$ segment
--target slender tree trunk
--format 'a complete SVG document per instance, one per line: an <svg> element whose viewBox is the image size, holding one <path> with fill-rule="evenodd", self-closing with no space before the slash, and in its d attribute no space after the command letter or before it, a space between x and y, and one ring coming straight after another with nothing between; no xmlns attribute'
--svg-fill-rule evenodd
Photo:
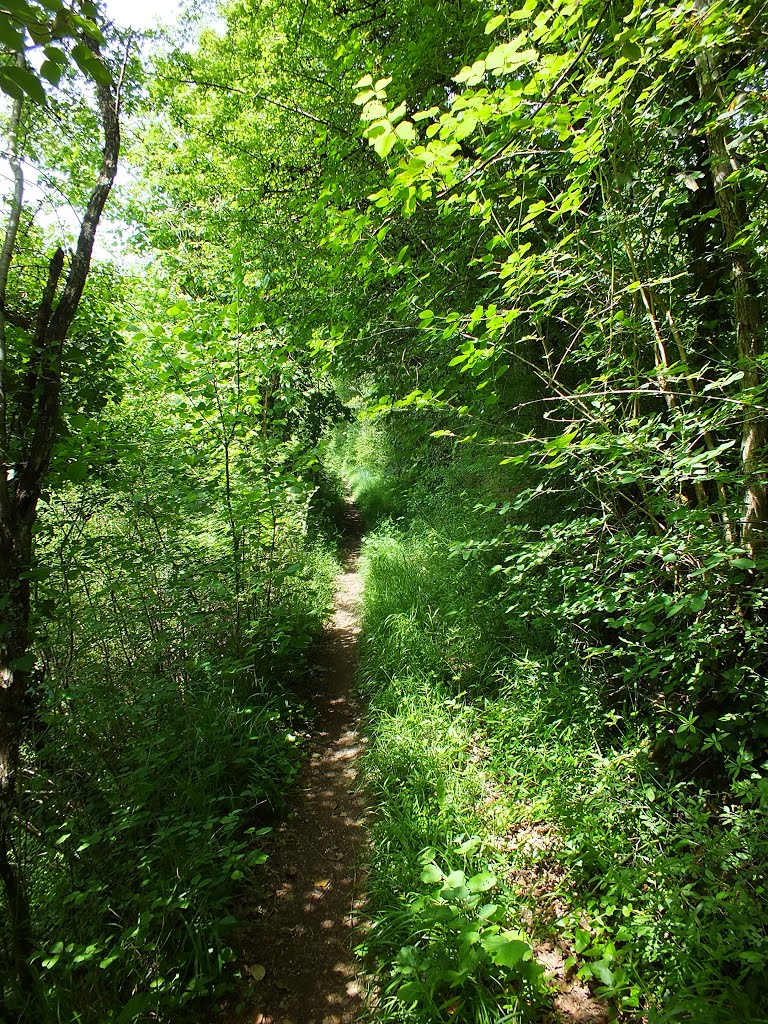
<svg viewBox="0 0 768 1024"><path fill-rule="evenodd" d="M17 980L34 1006L34 973L29 959L35 948L29 902L19 864L13 850L14 821L23 810L19 782L21 750L33 709L30 684L31 603L30 576L34 564L33 528L58 429L64 346L87 280L97 228L116 175L120 140L117 95L111 84L97 83L96 90L103 134L102 162L99 176L87 204L76 247L57 303L56 298L64 264L64 253L58 249L50 261L48 278L35 315L29 362L10 399L6 353L7 286L17 238L23 193L19 146L22 101L15 101L10 121L8 157L15 181L0 257L0 878L4 889L12 933L11 942ZM88 36L82 42L100 59L98 45Z"/></svg>
<svg viewBox="0 0 768 1024"><path fill-rule="evenodd" d="M759 293L754 250L748 238L750 223L743 191L737 178L738 164L731 155L725 121L715 115L724 113L725 104L719 84L722 75L719 54L714 47L699 50L696 59L696 75L701 98L709 103L708 124L705 131L709 155L709 169L722 224L724 240L731 271L733 305L738 357L744 373L743 390L748 393L763 385L765 377L758 366L765 349L765 323ZM754 556L765 550L768 515L768 496L764 479L764 457L768 433L766 416L753 406L747 393L745 400L741 455L745 479L745 498L742 539ZM703 17L709 12L709 0L696 0L697 9Z"/></svg>
<svg viewBox="0 0 768 1024"><path fill-rule="evenodd" d="M29 903L19 865L13 855L13 826L20 795L17 791L20 743L28 713L29 667L25 662L29 646L30 596L29 568L31 559L32 537L31 528L21 521L13 531L0 531L0 586L3 632L0 642L0 878L3 884L11 932L11 947L17 981L26 989L30 989L31 979L29 962L34 946Z"/></svg>
<svg viewBox="0 0 768 1024"><path fill-rule="evenodd" d="M24 182L19 150L19 135L24 100L19 97L13 104L9 126L7 157L14 183L0 257L0 879L3 885L11 933L11 950L17 981L27 989L31 987L29 959L34 947L29 903L19 866L12 854L13 820L16 808L19 749L18 739L24 728L29 671L24 662L29 647L31 538L31 526L19 515L14 499L15 468L12 457L8 391L6 312L8 280L21 218ZM25 57L19 52L16 59L17 66L25 67Z"/></svg>

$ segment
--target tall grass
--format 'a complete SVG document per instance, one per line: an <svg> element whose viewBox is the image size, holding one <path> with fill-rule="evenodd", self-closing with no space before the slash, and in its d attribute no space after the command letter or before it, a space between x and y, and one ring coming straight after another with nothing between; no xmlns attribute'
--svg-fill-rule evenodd
<svg viewBox="0 0 768 1024"><path fill-rule="evenodd" d="M367 772L378 803L372 878L372 926L362 949L379 971L382 994L375 1014L381 1022L533 1020L545 998L540 975L524 976L488 958L488 926L523 935L530 948L545 941L562 948L568 968L627 1019L641 1017L655 1023L768 1020L765 892L768 840L759 783L720 798L694 779L677 776L657 762L650 730L640 716L606 701L598 666L580 660L555 634L523 578L516 582L513 557L503 582L492 571L499 557L498 517L477 489L483 463L467 455L445 468L407 475L389 514L366 540L362 684L369 699ZM496 908L485 922L444 880L456 871L494 881L485 899ZM368 425L363 435L368 470L361 498L382 493L371 466L385 467L389 445ZM531 611L525 622L511 621L504 608L513 590ZM360 438L348 445L343 463L353 480ZM491 463L486 465L489 493L499 486ZM471 474L473 495L464 485Z"/></svg>

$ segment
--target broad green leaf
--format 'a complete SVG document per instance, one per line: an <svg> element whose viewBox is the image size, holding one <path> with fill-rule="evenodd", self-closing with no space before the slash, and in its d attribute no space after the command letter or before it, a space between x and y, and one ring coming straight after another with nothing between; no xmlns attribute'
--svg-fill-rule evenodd
<svg viewBox="0 0 768 1024"><path fill-rule="evenodd" d="M473 86L478 84L483 80L486 70L486 66L485 61L477 61L471 66L466 66L452 79L459 84L463 83L469 86Z"/></svg>
<svg viewBox="0 0 768 1024"><path fill-rule="evenodd" d="M0 88L15 98L25 95L40 105L45 105L47 101L45 91L38 77L27 69L13 65L8 65L0 69Z"/></svg>
<svg viewBox="0 0 768 1024"><path fill-rule="evenodd" d="M388 118L392 124L395 124L405 116L407 109L405 102L402 102L388 113Z"/></svg>
<svg viewBox="0 0 768 1024"><path fill-rule="evenodd" d="M395 135L404 143L412 142L416 138L416 133L413 124L409 121L402 121L402 122L395 127Z"/></svg>
<svg viewBox="0 0 768 1024"><path fill-rule="evenodd" d="M466 885L469 891L475 893L488 891L497 885L497 879L495 875L490 872L486 871L474 875L467 880Z"/></svg>
<svg viewBox="0 0 768 1024"><path fill-rule="evenodd" d="M11 51L16 53L24 49L24 37L23 32L14 25L0 12L0 43Z"/></svg>
<svg viewBox="0 0 768 1024"><path fill-rule="evenodd" d="M397 136L389 122L377 122L382 126L382 130L375 135L372 142L373 148L380 157L385 158L389 155L397 140Z"/></svg>
<svg viewBox="0 0 768 1024"><path fill-rule="evenodd" d="M613 988L615 984L615 978L613 972L605 961L601 960L590 964L591 973L600 980L602 984L609 988Z"/></svg>
<svg viewBox="0 0 768 1024"><path fill-rule="evenodd" d="M28 652L12 661L10 666L12 670L22 672L30 672L34 669L36 662L36 655L32 652Z"/></svg>
<svg viewBox="0 0 768 1024"><path fill-rule="evenodd" d="M490 956L492 961L501 966L512 968L531 955L532 951L528 942L517 938L509 938L507 932L500 935L495 935L483 939L482 944Z"/></svg>
<svg viewBox="0 0 768 1024"><path fill-rule="evenodd" d="M591 934L588 930L578 927L575 930L575 934L574 947L577 953L581 953L591 945L592 939Z"/></svg>
<svg viewBox="0 0 768 1024"><path fill-rule="evenodd" d="M461 870L454 870L447 875L445 879L445 887L451 889L457 889L464 886L466 883L466 874Z"/></svg>
<svg viewBox="0 0 768 1024"><path fill-rule="evenodd" d="M537 0L526 0L524 7L513 12L508 15L509 20L526 20L530 18L536 10L537 4Z"/></svg>
<svg viewBox="0 0 768 1024"><path fill-rule="evenodd" d="M533 63L538 59L538 52L534 49L530 48L523 50L518 50L515 43L503 43L491 50L485 60L485 67L496 74L501 75L510 73L523 65Z"/></svg>
<svg viewBox="0 0 768 1024"><path fill-rule="evenodd" d="M361 120L371 121L386 117L387 111L387 107L376 98L366 103L361 113Z"/></svg>
<svg viewBox="0 0 768 1024"><path fill-rule="evenodd" d="M478 122L476 117L470 113L461 118L454 132L454 137L458 140L462 140L470 136L476 129Z"/></svg>
<svg viewBox="0 0 768 1024"><path fill-rule="evenodd" d="M40 74L55 87L59 84L63 73L63 69L61 65L46 59L41 65Z"/></svg>
<svg viewBox="0 0 768 1024"><path fill-rule="evenodd" d="M420 875L421 881L429 884L442 882L445 876L436 864L430 863L424 867Z"/></svg>
<svg viewBox="0 0 768 1024"><path fill-rule="evenodd" d="M424 992L423 987L419 982L409 981L397 988L396 995L397 999L403 1002L411 1004L419 1001L422 997Z"/></svg>

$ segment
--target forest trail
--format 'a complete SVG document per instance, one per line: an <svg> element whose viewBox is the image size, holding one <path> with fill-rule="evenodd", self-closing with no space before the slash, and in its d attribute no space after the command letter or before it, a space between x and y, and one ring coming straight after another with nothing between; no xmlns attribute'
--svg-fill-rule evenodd
<svg viewBox="0 0 768 1024"><path fill-rule="evenodd" d="M361 528L355 509L348 506L345 568L338 578L332 618L326 628L319 670L313 677L307 698L316 711L309 751L291 813L276 829L268 845L269 859L265 867L263 896L241 914L248 922L241 935L241 959L245 973L253 978L250 1007L235 1018L238 1024L349 1024L359 1019L363 1008L363 987L352 950L354 929L363 903L365 882L363 855L368 841L366 796L359 790L357 762L364 744L359 722L360 710L354 695L362 579L357 569Z"/></svg>

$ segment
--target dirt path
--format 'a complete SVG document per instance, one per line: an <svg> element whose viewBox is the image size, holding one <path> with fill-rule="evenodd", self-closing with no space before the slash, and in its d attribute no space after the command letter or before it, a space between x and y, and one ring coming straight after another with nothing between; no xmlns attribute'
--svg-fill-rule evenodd
<svg viewBox="0 0 768 1024"><path fill-rule="evenodd" d="M325 668L313 681L315 689L309 694L317 711L309 754L291 816L277 828L266 848L269 854L265 875L265 894L258 904L242 913L250 921L241 937L241 954L246 971L252 975L253 1004L236 1018L239 1024L350 1024L360 1019L363 1007L362 986L351 950L356 916L362 906L364 876L361 864L367 841L366 799L358 789L357 761L364 743L359 728L359 709L353 694L359 627L358 609L362 585L358 571L359 527L350 513L352 538L347 551L345 571L338 577L333 616L327 628L320 664Z"/></svg>

